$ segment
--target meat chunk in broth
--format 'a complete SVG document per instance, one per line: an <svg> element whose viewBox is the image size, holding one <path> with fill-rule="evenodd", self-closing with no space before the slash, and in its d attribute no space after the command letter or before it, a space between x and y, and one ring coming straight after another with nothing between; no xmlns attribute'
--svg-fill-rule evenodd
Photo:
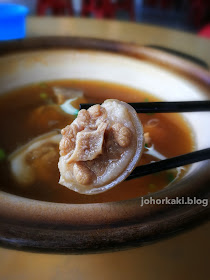
<svg viewBox="0 0 210 280"><path fill-rule="evenodd" d="M61 122L65 122L67 118L73 120L75 115L78 113L78 108L80 103L86 103L87 99L84 97L84 93L80 90L67 87L53 87L53 97L47 98L43 100L47 103L33 109L27 121L29 126L37 127L43 131L45 131L48 129L54 129L58 127Z"/></svg>
<svg viewBox="0 0 210 280"><path fill-rule="evenodd" d="M123 181L132 171L135 167L143 151L144 143L143 128L134 109L126 103L116 100L110 100L105 101L102 105L95 105L86 110L81 110L75 120L61 131L62 137L60 144L60 157L58 166L60 171L60 183L68 188L80 193L87 194L94 194L106 191Z"/></svg>
<svg viewBox="0 0 210 280"><path fill-rule="evenodd" d="M38 180L43 182L47 182L54 172L55 173L57 170L57 165L59 154L58 149L58 145L61 139L60 132L54 131L37 137L30 141L25 145L13 152L9 157L10 169L13 177L16 181L18 183L24 187L26 187L32 184Z"/></svg>
<svg viewBox="0 0 210 280"><path fill-rule="evenodd" d="M53 87L53 91L56 98L56 103L60 105L61 104L63 104L66 100L76 98L84 98L84 96L83 91L79 90L80 89L75 89L67 87Z"/></svg>

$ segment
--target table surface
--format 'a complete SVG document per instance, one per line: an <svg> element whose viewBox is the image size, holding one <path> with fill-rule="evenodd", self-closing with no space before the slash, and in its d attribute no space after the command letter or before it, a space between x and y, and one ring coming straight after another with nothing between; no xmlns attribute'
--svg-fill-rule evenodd
<svg viewBox="0 0 210 280"><path fill-rule="evenodd" d="M89 255L79 255L77 256L69 255L38 254L5 249L0 248L0 279L8 280L31 279L29 280L46 279L54 280L59 279L71 279L75 280L82 279L90 280L99 279L133 279L147 279L151 280L156 279L187 279L205 279L209 273L209 260L210 244L209 240L210 232L210 222L197 228L170 239L140 248L119 252L103 254ZM40 18L32 17L28 19L27 28L27 36L31 37L49 35L53 35L66 36L66 35L109 39L137 43L143 45L152 44L171 48L191 55L201 59L210 65L210 40L200 38L195 35L183 32L158 27L150 25L137 24L125 22L72 18Z"/></svg>
<svg viewBox="0 0 210 280"><path fill-rule="evenodd" d="M108 39L136 43L142 45L159 45L183 52L201 59L210 65L210 39L201 38L194 34L179 31L172 29L163 28L151 25L132 23L120 21L102 20L79 18L66 18L60 17L56 18L48 17L40 18L32 17L28 19L28 27L27 34L31 37L49 35L68 36L74 36L91 37L103 39Z"/></svg>

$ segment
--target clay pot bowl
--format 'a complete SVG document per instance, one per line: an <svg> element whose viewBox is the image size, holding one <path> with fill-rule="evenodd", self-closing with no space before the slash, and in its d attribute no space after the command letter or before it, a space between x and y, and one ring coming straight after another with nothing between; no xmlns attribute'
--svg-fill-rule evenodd
<svg viewBox="0 0 210 280"><path fill-rule="evenodd" d="M90 79L114 82L144 90L168 101L200 100L209 99L210 95L210 73L196 64L161 51L146 47L123 43L83 38L59 37L43 37L3 43L0 46L0 95L13 88L43 80L74 79ZM76 253L95 252L106 250L115 250L142 245L168 237L203 221L209 216L209 208L201 205L161 205L149 204L141 207L141 198L117 202L81 205L71 204L63 204L39 201L20 197L8 193L0 192L0 244L4 246L26 250ZM206 161L192 165L183 179L156 193L151 197L156 198L194 197L202 199L210 197L209 189L210 177L210 162ZM192 129L196 142L196 149L209 148L210 140L209 120L210 113L190 113L184 114Z"/></svg>

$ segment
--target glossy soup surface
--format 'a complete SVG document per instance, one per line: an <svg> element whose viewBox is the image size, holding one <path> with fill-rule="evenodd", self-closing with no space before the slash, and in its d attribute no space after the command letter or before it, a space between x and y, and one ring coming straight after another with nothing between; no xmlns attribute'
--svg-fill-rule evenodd
<svg viewBox="0 0 210 280"><path fill-rule="evenodd" d="M69 87L83 90L85 96L89 102L100 103L109 98L113 98L128 102L153 101L158 101L154 97L146 93L119 85L101 82L87 81L71 81L56 81L36 84L19 89L5 95L0 98L0 125L1 129L0 146L0 150L2 155L0 159L0 189L7 192L26 197L39 200L66 203L94 203L115 201L133 198L157 191L165 187L170 183L177 180L177 170L172 170L158 173L122 183L110 190L104 193L90 196L79 194L64 187L58 184L59 178L59 172L57 167L57 163L52 165L50 172L46 172L43 166L39 167L44 175L44 180L38 181L30 186L24 187L16 183L11 175L7 160L7 156L19 147L35 137L52 130L56 129L60 129L71 123L74 117L67 115L60 115L55 111L51 110L47 110L37 117L36 112L38 107L49 104L54 101L52 86ZM139 114L139 117L144 127L144 132L149 132L152 143L157 151L167 157L171 157L187 153L193 150L193 140L190 129L180 114ZM151 156L144 154L141 159L140 164L149 163L157 159ZM180 178L185 174L186 169L181 171L178 177Z"/></svg>

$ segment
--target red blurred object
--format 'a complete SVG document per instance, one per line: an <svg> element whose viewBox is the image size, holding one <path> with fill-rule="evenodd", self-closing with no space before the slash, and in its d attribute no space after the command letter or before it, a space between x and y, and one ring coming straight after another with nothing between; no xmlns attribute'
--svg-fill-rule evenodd
<svg viewBox="0 0 210 280"><path fill-rule="evenodd" d="M155 7L153 8L169 9L171 8L175 1L176 0L145 0L144 3L145 5Z"/></svg>
<svg viewBox="0 0 210 280"><path fill-rule="evenodd" d="M194 26L199 27L204 24L207 17L209 16L210 12L210 1L208 0L190 0L190 13L191 21L193 22Z"/></svg>
<svg viewBox="0 0 210 280"><path fill-rule="evenodd" d="M174 0L161 0L160 3L161 8L166 9L170 9L172 6L174 1L175 2Z"/></svg>
<svg viewBox="0 0 210 280"><path fill-rule="evenodd" d="M157 0L146 0L144 1L146 5L151 6L156 6L157 4Z"/></svg>
<svg viewBox="0 0 210 280"><path fill-rule="evenodd" d="M72 15L73 13L72 4L71 6L71 1L67 0L38 0L37 3L37 14L40 15L45 15L48 11L48 10L52 11L52 14L55 15L66 15L64 14Z"/></svg>
<svg viewBox="0 0 210 280"><path fill-rule="evenodd" d="M198 35L202 37L209 38L210 40L210 23L208 24L201 29L198 33Z"/></svg>
<svg viewBox="0 0 210 280"><path fill-rule="evenodd" d="M134 4L134 0L133 1L131 0L132 1L126 0L118 0L113 3L114 15L116 15L116 12L119 10L124 10L128 12L131 20L135 20Z"/></svg>
<svg viewBox="0 0 210 280"><path fill-rule="evenodd" d="M110 12L112 8L112 4L110 0L83 0L82 13L83 16L87 16L92 15L97 18L110 17Z"/></svg>
<svg viewBox="0 0 210 280"><path fill-rule="evenodd" d="M116 14L118 10L124 10L128 12L131 19L134 20L135 17L134 12L134 6L133 1L129 0L116 0L114 1L110 0L83 0L82 14L83 16L92 15L96 17L97 18L101 18L105 17L108 18L112 18L116 17Z"/></svg>

